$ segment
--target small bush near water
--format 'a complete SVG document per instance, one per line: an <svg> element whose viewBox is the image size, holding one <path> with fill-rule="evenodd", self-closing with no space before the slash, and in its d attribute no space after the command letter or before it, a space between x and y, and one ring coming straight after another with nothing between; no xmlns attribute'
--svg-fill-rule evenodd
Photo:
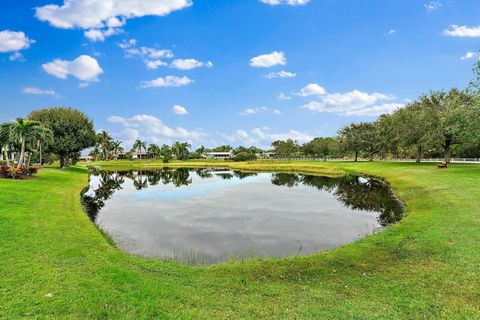
<svg viewBox="0 0 480 320"><path fill-rule="evenodd" d="M1 165L0 168L0 178L19 179L23 179L34 175L38 172L39 168L34 166L27 168L19 168L8 166Z"/></svg>

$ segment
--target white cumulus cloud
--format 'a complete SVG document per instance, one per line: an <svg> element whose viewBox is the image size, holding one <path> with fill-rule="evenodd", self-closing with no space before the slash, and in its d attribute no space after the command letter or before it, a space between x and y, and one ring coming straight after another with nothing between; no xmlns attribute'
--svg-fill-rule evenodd
<svg viewBox="0 0 480 320"><path fill-rule="evenodd" d="M259 67L263 68L270 67L278 65L284 65L286 64L286 60L284 52L282 52L274 51L274 52L267 54L263 54L255 57L251 59L250 64L253 67Z"/></svg>
<svg viewBox="0 0 480 320"><path fill-rule="evenodd" d="M23 55L19 52L15 52L9 56L9 60L12 61L24 61L25 59Z"/></svg>
<svg viewBox="0 0 480 320"><path fill-rule="evenodd" d="M118 116L112 116L108 118L109 123L117 124L121 126L120 132L113 133L114 137L123 141L127 145L131 146L135 140L140 138L149 143L163 144L164 143L171 144L174 140L179 140L191 142L200 140L206 136L204 132L196 130L190 130L180 127L172 128L163 123L159 118L151 115L139 114L130 118L126 118Z"/></svg>
<svg viewBox="0 0 480 320"><path fill-rule="evenodd" d="M284 101L291 100L292 98L291 96L286 94L282 92L280 92L277 97L278 100L282 100Z"/></svg>
<svg viewBox="0 0 480 320"><path fill-rule="evenodd" d="M64 0L62 4L50 4L39 7L37 6L35 15L39 20L44 21L55 27L63 29L81 29L88 30L85 35L92 40L97 41L103 41L105 37L122 32L121 27L123 27L128 19L138 18L146 16L164 16L169 14L174 11L180 10L190 6L194 3L190 0L151 0L147 1L131 0ZM102 33L91 31L98 30Z"/></svg>
<svg viewBox="0 0 480 320"><path fill-rule="evenodd" d="M202 67L206 67L208 68L213 67L213 63L210 61L206 62L202 62L195 59L176 59L169 65L173 68L181 70L189 70Z"/></svg>
<svg viewBox="0 0 480 320"><path fill-rule="evenodd" d="M294 73L286 71L281 71L277 72L273 72L266 75L264 76L269 79L278 78L289 78L296 77L296 73Z"/></svg>
<svg viewBox="0 0 480 320"><path fill-rule="evenodd" d="M175 105L172 107L172 111L174 114L181 115L185 115L189 113L187 109L184 107L179 105Z"/></svg>
<svg viewBox="0 0 480 320"><path fill-rule="evenodd" d="M271 143L277 140L285 140L290 139L303 143L307 142L313 139L313 137L306 133L291 129L286 132L276 133L271 132L270 128L255 128L251 130L237 129L234 133L230 134L221 134L225 140L232 144L234 143L242 145L254 145L264 149L267 149L271 147Z"/></svg>
<svg viewBox="0 0 480 320"><path fill-rule="evenodd" d="M456 25L452 25L449 27L450 28L443 31L443 35L447 36L456 37L480 37L480 26L476 27L460 26Z"/></svg>
<svg viewBox="0 0 480 320"><path fill-rule="evenodd" d="M31 44L35 43L35 40L30 39L26 36L24 32L18 31L2 30L4 31L0 31L0 52L4 53L7 52L13 52L23 50L29 48Z"/></svg>
<svg viewBox="0 0 480 320"><path fill-rule="evenodd" d="M322 95L326 94L326 92L325 88L315 83L310 83L312 84L308 84L306 87L302 88L299 94L299 95L304 97L316 95Z"/></svg>
<svg viewBox="0 0 480 320"><path fill-rule="evenodd" d="M279 5L290 5L294 6L301 5L305 5L309 3L311 1L309 0L259 0L263 3L274 6Z"/></svg>
<svg viewBox="0 0 480 320"><path fill-rule="evenodd" d="M465 55L461 57L461 60L466 60L476 58L480 57L478 56L480 55L476 52L472 52L470 51L465 54Z"/></svg>
<svg viewBox="0 0 480 320"><path fill-rule="evenodd" d="M57 59L51 62L42 65L43 70L48 73L58 78L65 79L72 76L82 81L87 81L94 82L98 81L98 76L103 73L103 70L98 63L96 59L90 56L86 55L82 55L72 61Z"/></svg>
<svg viewBox="0 0 480 320"><path fill-rule="evenodd" d="M144 81L141 83L141 87L144 88L159 88L164 87L162 88L171 87L179 87L188 85L194 82L195 81L185 76L181 77L180 77L169 75L170 76L163 77L159 77L153 80L148 81Z"/></svg>
<svg viewBox="0 0 480 320"><path fill-rule="evenodd" d="M387 103L384 101L390 101L396 98L393 96L376 92L371 94L357 90L344 93L337 93L327 94L319 96L318 100L309 103L302 107L317 112L326 112L337 113L348 116L376 116L385 113L389 113L403 106L403 104L395 103Z"/></svg>

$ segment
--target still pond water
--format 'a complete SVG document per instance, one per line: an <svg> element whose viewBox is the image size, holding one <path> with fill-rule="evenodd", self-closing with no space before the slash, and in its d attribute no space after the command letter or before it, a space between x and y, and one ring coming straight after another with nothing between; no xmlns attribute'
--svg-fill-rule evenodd
<svg viewBox="0 0 480 320"><path fill-rule="evenodd" d="M89 189L82 195L82 202L89 217L121 248L134 255L153 256L178 260L191 264L207 264L233 259L256 257L280 257L299 254L305 255L336 247L359 239L399 220L402 215L403 207L386 184L373 178L352 175L336 178L286 173L248 173L223 169L192 169L183 168L142 171L108 172L104 171L92 172Z"/></svg>

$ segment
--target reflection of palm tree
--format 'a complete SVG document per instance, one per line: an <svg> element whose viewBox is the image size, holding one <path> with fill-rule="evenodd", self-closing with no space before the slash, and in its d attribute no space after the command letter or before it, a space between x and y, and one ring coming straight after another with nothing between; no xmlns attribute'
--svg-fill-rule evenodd
<svg viewBox="0 0 480 320"><path fill-rule="evenodd" d="M145 177L142 171L139 171L138 175L134 180L133 182L134 186L137 190L141 190L147 188L148 186L148 181L147 177Z"/></svg>
<svg viewBox="0 0 480 320"><path fill-rule="evenodd" d="M181 168L173 171L172 177L172 181L173 183L176 187L187 186L192 183L192 179L191 179L189 174L189 170L185 168Z"/></svg>
<svg viewBox="0 0 480 320"><path fill-rule="evenodd" d="M148 182L151 186L158 185L161 180L161 172L157 170L148 173Z"/></svg>
<svg viewBox="0 0 480 320"><path fill-rule="evenodd" d="M173 177L172 171L167 168L166 168L160 172L161 180L164 185L167 185L171 183L172 181L172 175Z"/></svg>
<svg viewBox="0 0 480 320"><path fill-rule="evenodd" d="M91 220L95 222L99 212L105 205L105 201L109 200L113 195L116 190L122 189L122 185L124 181L123 177L119 174L112 174L111 172L101 171L94 169L91 174L100 177L100 181L99 185L97 189L93 190L93 196L85 194L89 189L84 190L81 200L83 205L84 209Z"/></svg>

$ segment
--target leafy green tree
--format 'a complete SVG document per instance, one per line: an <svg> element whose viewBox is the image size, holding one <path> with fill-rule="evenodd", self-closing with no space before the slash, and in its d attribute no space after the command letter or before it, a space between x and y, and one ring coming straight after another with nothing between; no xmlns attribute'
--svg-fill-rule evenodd
<svg viewBox="0 0 480 320"><path fill-rule="evenodd" d="M84 149L89 148L94 146L96 142L96 134L93 127L93 122L83 113L72 108L52 108L48 109L44 109L32 112L28 117L28 119L39 122L52 131L53 135L53 143L50 144L45 151L59 156L61 168L65 167L67 159L77 154Z"/></svg>
<svg viewBox="0 0 480 320"><path fill-rule="evenodd" d="M379 117L378 122L378 129L381 158L382 160L386 158L386 154L392 154L395 159L398 159L399 151L401 147L401 136L400 138L401 131L400 127L401 123L396 113L392 114L384 114Z"/></svg>
<svg viewBox="0 0 480 320"><path fill-rule="evenodd" d="M338 134L338 138L341 147L344 151L348 152L352 152L355 154L354 161L357 162L359 154L362 150L363 145L362 142L362 127L358 124L352 123L352 124L345 126L339 130Z"/></svg>
<svg viewBox="0 0 480 320"><path fill-rule="evenodd" d="M172 150L169 145L164 144L161 148L160 150L160 154L162 157L164 163L168 163L172 158Z"/></svg>
<svg viewBox="0 0 480 320"><path fill-rule="evenodd" d="M380 147L380 137L378 131L379 127L377 122L361 122L358 126L360 137L360 144L362 150L368 153L370 161L373 161L375 154L379 153Z"/></svg>
<svg viewBox="0 0 480 320"><path fill-rule="evenodd" d="M190 158L193 158L198 159L202 157L204 153L209 151L211 151L204 146L202 146L198 148L192 153L190 153Z"/></svg>
<svg viewBox="0 0 480 320"><path fill-rule="evenodd" d="M338 142L335 138L329 137L324 138L322 137L318 137L309 142L305 143L302 147L304 153L309 156L316 157L322 157L326 162L328 156L332 156L337 154L338 148Z"/></svg>
<svg viewBox="0 0 480 320"><path fill-rule="evenodd" d="M224 145L217 147L212 150L214 152L229 152L233 150L233 147L229 145Z"/></svg>
<svg viewBox="0 0 480 320"><path fill-rule="evenodd" d="M300 148L300 147L297 142L291 139L287 139L289 140L283 141L279 140L275 141L271 144L274 149L277 156L280 157L290 157L295 156L295 154L299 152Z"/></svg>
<svg viewBox="0 0 480 320"><path fill-rule="evenodd" d="M478 98L474 95L467 91L461 91L455 88L447 92L442 91L432 92L430 94L421 96L419 100L422 105L426 110L430 119L431 126L429 134L430 141L435 145L440 145L443 150L445 162L450 163L452 145L473 143L480 140L480 106L478 102Z"/></svg>

